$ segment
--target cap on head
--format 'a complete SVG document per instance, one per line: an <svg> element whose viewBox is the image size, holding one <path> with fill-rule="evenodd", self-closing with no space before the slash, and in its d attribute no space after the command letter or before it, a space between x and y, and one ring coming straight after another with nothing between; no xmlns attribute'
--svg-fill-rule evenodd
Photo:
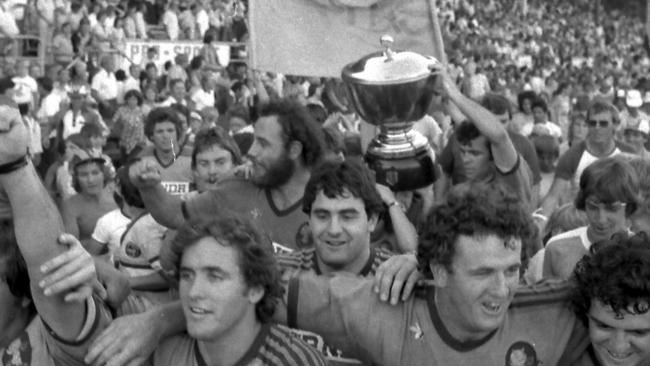
<svg viewBox="0 0 650 366"><path fill-rule="evenodd" d="M632 123L628 123L625 127L625 131L629 131L628 130L640 132L646 135L647 136L650 132L650 122L646 120L640 120Z"/></svg>
<svg viewBox="0 0 650 366"><path fill-rule="evenodd" d="M638 108L642 106L643 102L643 101L640 90L632 89L627 92L626 99L626 105L629 107L634 108Z"/></svg>

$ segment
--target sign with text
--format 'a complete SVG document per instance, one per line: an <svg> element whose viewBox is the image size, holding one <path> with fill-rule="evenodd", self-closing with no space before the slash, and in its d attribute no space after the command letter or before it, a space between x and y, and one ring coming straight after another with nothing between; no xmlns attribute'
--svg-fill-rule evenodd
<svg viewBox="0 0 650 366"><path fill-rule="evenodd" d="M198 41L181 41L159 40L142 40L132 39L126 41L125 53L128 58L122 66L126 67L132 63L141 64L146 55L148 49L154 47L158 49L158 57L155 62L160 70L166 61L174 62L174 58L180 54L187 54L190 61L195 56L199 55L200 51L204 44ZM225 66L230 62L230 53L231 49L229 44L225 43L217 45L217 52L220 62Z"/></svg>
<svg viewBox="0 0 650 366"><path fill-rule="evenodd" d="M254 67L263 70L271 70L282 73L298 75L340 77L341 70L346 64L357 60L367 54L381 50L379 39L383 35L388 34L394 38L394 49L399 50L408 50L431 56L443 55L442 42L438 41L439 27L433 6L434 0L250 0L250 9L251 59Z"/></svg>

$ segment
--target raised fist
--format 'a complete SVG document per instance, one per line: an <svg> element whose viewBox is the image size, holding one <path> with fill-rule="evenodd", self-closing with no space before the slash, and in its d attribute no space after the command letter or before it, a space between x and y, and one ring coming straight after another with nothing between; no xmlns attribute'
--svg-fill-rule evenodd
<svg viewBox="0 0 650 366"><path fill-rule="evenodd" d="M28 133L18 109L4 105L0 105L0 165L15 161L27 154Z"/></svg>
<svg viewBox="0 0 650 366"><path fill-rule="evenodd" d="M129 170L129 178L134 185L139 188L151 188L161 183L161 176L158 167L154 162L147 160L141 160L132 165Z"/></svg>

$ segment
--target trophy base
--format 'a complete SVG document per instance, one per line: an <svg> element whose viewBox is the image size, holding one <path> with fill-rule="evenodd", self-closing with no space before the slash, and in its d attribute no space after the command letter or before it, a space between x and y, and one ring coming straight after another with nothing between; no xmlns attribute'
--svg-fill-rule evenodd
<svg viewBox="0 0 650 366"><path fill-rule="evenodd" d="M375 172L376 182L385 185L395 191L404 191L413 190L425 187L435 182L437 177L435 167L427 150L427 146L413 151L410 156L394 157L388 157L376 151L369 150L365 156L365 159L369 167Z"/></svg>

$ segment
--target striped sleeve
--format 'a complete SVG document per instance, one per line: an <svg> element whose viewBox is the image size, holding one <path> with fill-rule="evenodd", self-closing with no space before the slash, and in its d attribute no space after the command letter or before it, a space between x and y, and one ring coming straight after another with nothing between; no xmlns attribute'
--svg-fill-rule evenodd
<svg viewBox="0 0 650 366"><path fill-rule="evenodd" d="M259 355L260 360L266 365L273 366L325 366L327 363L323 355L303 341L291 334L287 328L275 325L270 328L265 343Z"/></svg>

